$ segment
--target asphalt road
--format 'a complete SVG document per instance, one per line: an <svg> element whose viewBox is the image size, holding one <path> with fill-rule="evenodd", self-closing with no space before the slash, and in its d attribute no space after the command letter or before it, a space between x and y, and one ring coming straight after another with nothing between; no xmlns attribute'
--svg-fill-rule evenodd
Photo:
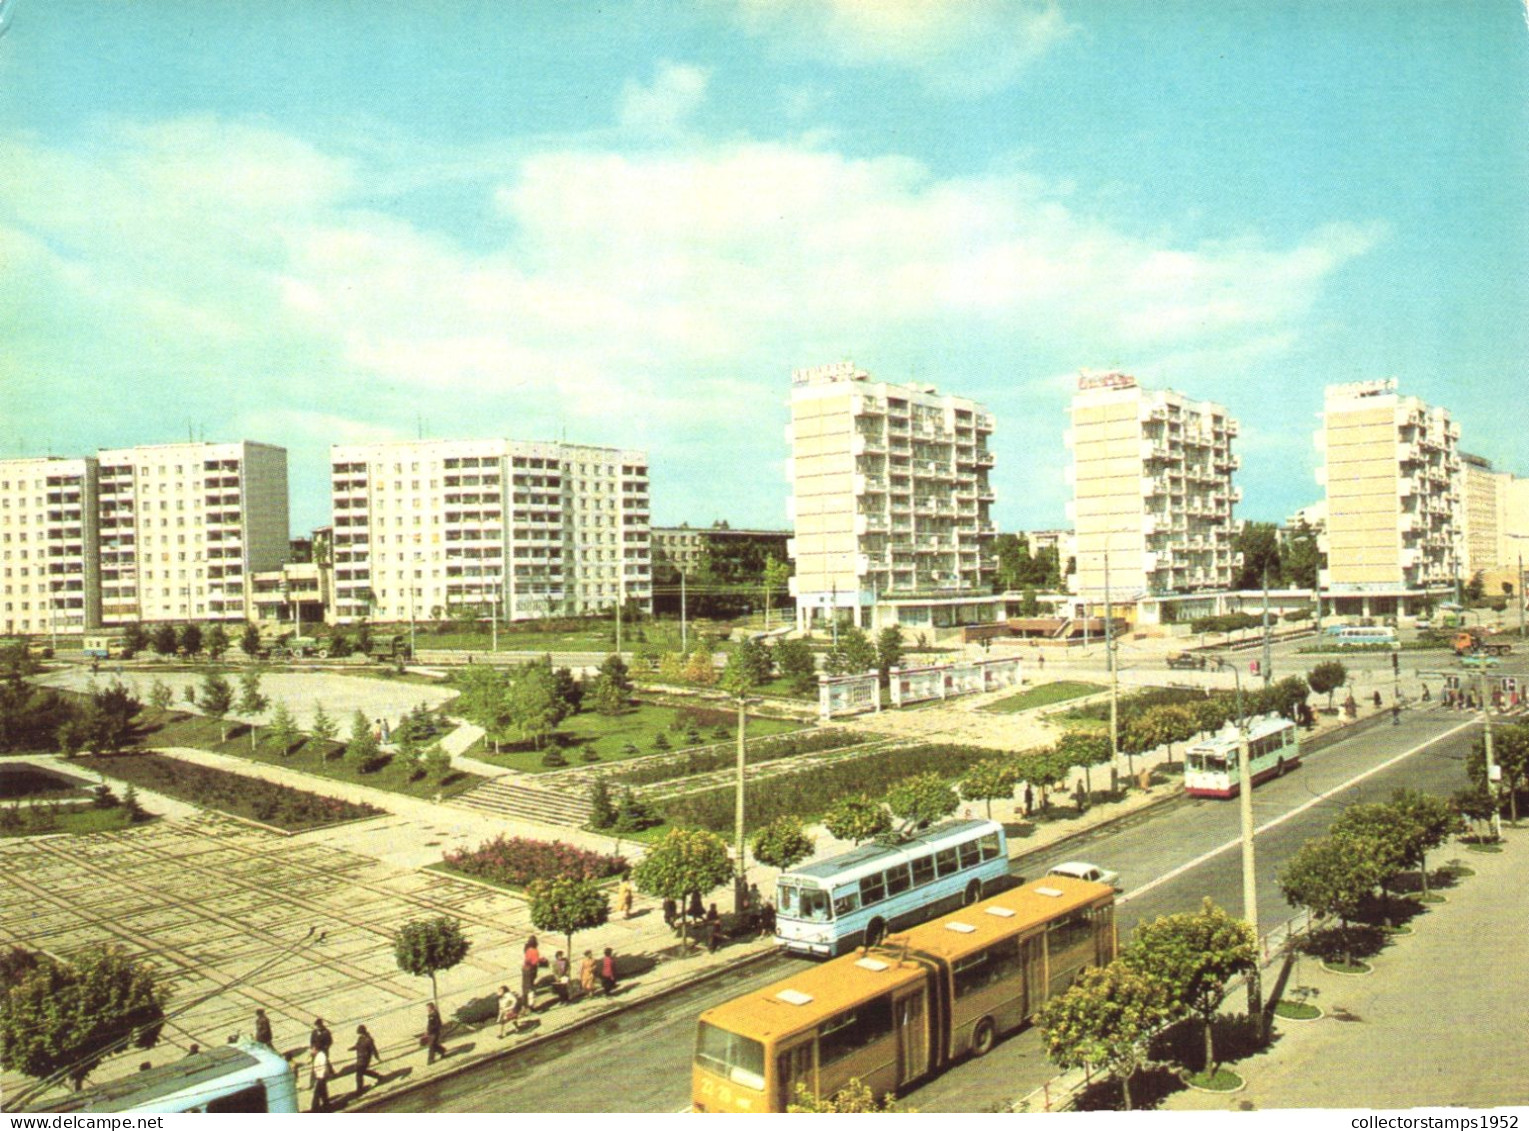
<svg viewBox="0 0 1529 1131"><path fill-rule="evenodd" d="M690 1050L695 1016L704 1009L778 977L792 960L778 959L616 1016L596 1026L386 1101L374 1110L431 1112L678 1111L688 1103ZM1380 725L1308 755L1301 768L1259 787L1255 794L1259 920L1263 931L1291 915L1274 882L1280 865L1304 840L1322 833L1347 803L1386 799L1404 785L1446 795L1466 784L1463 761L1475 728L1468 717L1437 710L1405 715L1401 726ZM1238 807L1235 801L1186 800L1058 851L1021 860L1019 871L1033 877L1061 859L1083 858L1120 870L1125 891L1118 910L1122 942L1135 924L1158 915L1195 908L1206 894L1230 910L1242 907ZM910 1093L906 1104L920 1111L982 1112L1036 1087L1054 1074L1032 1029L1009 1039L983 1060L964 1063Z"/></svg>

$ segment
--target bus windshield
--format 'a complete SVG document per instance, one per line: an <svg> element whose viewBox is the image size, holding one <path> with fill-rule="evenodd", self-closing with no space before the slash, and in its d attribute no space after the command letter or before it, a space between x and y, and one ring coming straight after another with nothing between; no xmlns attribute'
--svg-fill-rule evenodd
<svg viewBox="0 0 1529 1131"><path fill-rule="evenodd" d="M699 1026L695 1058L696 1064L706 1070L745 1087L762 1090L764 1086L764 1049L761 1042L722 1029L703 1021Z"/></svg>
<svg viewBox="0 0 1529 1131"><path fill-rule="evenodd" d="M1225 755L1208 753L1191 753L1187 756L1188 768L1193 771L1210 772L1224 772L1227 768L1227 760Z"/></svg>
<svg viewBox="0 0 1529 1131"><path fill-rule="evenodd" d="M826 921L833 918L828 893L816 888L802 887L795 884L781 883L778 892L778 914L790 918L814 921Z"/></svg>

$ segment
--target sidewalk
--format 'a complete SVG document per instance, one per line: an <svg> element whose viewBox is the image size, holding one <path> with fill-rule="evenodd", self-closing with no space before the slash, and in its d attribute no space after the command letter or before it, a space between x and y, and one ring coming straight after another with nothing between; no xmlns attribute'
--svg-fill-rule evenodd
<svg viewBox="0 0 1529 1131"><path fill-rule="evenodd" d="M1268 1049L1230 1066L1246 1079L1246 1090L1232 1095L1178 1090L1161 1104L1171 1111L1331 1107L1364 1109L1427 1106L1500 1106L1529 1104L1529 1038L1521 1006L1522 987L1529 982L1529 939L1524 910L1529 884L1522 873L1529 829L1504 827L1507 849L1499 854L1477 853L1455 843L1432 855L1432 868L1455 858L1476 872L1445 891L1447 902L1434 905L1412 920L1413 934L1397 937L1372 961L1372 975L1348 976L1327 972L1316 959L1301 956L1292 970L1289 985L1315 988L1312 1000L1327 1016L1308 1023L1275 1018L1275 1041ZM1266 983L1279 972L1277 964L1265 974Z"/></svg>

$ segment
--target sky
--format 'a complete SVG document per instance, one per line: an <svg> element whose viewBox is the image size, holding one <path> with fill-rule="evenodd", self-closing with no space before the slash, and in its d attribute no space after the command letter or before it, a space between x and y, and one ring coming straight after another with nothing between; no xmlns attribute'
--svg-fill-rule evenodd
<svg viewBox="0 0 1529 1131"><path fill-rule="evenodd" d="M985 403L994 415L999 529L1063 526L1066 407L1080 371L1113 369L1226 406L1242 421L1239 517L1274 521L1319 498L1313 437L1325 384L1383 377L1456 415L1464 448L1529 476L1523 395L1529 344L1529 24L1515 0L1227 0L1036 3L1001 0L708 0L604 3L302 0L0 0L0 456L93 454L98 448L199 438L261 440L288 448L294 535L329 521L328 445L411 437L557 439L649 450L654 523L786 526L787 400L792 369L852 358L879 380L923 382Z"/></svg>

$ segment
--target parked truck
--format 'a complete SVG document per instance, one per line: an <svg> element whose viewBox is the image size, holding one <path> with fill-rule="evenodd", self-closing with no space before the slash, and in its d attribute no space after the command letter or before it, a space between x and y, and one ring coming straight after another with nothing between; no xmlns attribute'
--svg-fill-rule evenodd
<svg viewBox="0 0 1529 1131"><path fill-rule="evenodd" d="M1489 636L1485 630L1479 627L1472 626L1460 630L1453 639L1453 650L1457 656L1476 655L1501 656L1509 654L1512 650L1511 642L1506 639L1495 639Z"/></svg>

